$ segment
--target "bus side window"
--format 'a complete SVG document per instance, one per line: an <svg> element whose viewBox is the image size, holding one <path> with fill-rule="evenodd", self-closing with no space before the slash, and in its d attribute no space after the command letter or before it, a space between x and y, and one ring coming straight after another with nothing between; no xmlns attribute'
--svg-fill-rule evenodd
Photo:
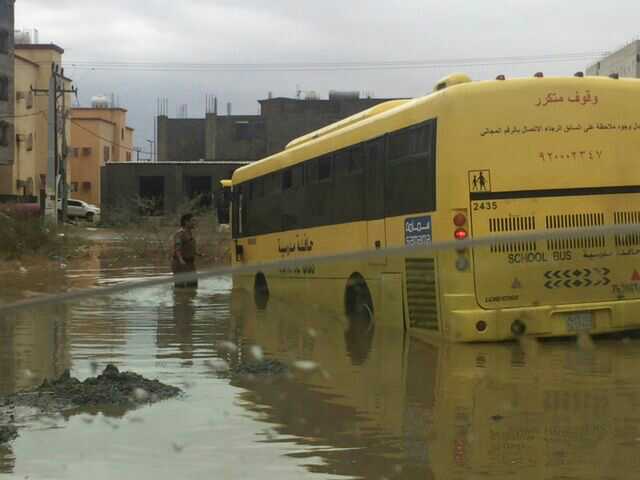
<svg viewBox="0 0 640 480"><path fill-rule="evenodd" d="M305 184L308 185L317 183L318 179L318 167L319 159L312 159L304 162L304 168Z"/></svg>
<svg viewBox="0 0 640 480"><path fill-rule="evenodd" d="M365 148L366 157L365 168L366 185L365 192L365 218L368 220L381 219L384 215L384 167L385 147L386 137L383 136L371 141L367 142Z"/></svg>
<svg viewBox="0 0 640 480"><path fill-rule="evenodd" d="M306 212L303 226L310 227L325 225L333 223L334 202L333 197L332 170L332 155L327 155L310 162L311 171L309 179L313 181L305 186L304 203L306 206Z"/></svg>
<svg viewBox="0 0 640 480"><path fill-rule="evenodd" d="M327 155L320 158L318 166L318 181L331 181L332 177L332 155Z"/></svg>
<svg viewBox="0 0 640 480"><path fill-rule="evenodd" d="M356 175L362 173L364 169L364 148L362 144L356 146L351 149L351 153L347 170L349 175Z"/></svg>
<svg viewBox="0 0 640 480"><path fill-rule="evenodd" d="M362 220L365 214L364 207L365 197L365 178L361 167L363 162L362 156L363 150L363 146L357 146L338 152L335 156L334 169L335 173L333 194L332 199L335 223L342 223Z"/></svg>
<svg viewBox="0 0 640 480"><path fill-rule="evenodd" d="M303 174L304 170L302 165L297 165L283 172L283 190L280 203L281 207L281 226L282 230L287 230L302 227L301 222L305 215L305 193L303 189Z"/></svg>
<svg viewBox="0 0 640 480"><path fill-rule="evenodd" d="M435 211L435 121L431 120L421 125L391 133L389 137L389 154L386 161L385 178L385 202L386 216L393 216L424 212Z"/></svg>

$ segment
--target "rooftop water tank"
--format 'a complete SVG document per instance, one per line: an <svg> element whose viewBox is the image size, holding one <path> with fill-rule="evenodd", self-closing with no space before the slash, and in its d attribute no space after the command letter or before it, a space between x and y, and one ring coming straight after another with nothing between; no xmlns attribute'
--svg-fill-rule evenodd
<svg viewBox="0 0 640 480"><path fill-rule="evenodd" d="M104 95L96 95L91 98L91 104L92 108L110 108L110 102L109 98Z"/></svg>

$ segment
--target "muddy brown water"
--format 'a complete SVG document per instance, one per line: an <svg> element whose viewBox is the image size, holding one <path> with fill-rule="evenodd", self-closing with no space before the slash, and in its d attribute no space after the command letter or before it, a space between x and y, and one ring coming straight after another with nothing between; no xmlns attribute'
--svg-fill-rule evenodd
<svg viewBox="0 0 640 480"><path fill-rule="evenodd" d="M270 479L331 478L412 479L523 478L627 479L636 476L640 465L640 341L632 338L600 340L580 348L573 341L490 345L453 345L412 340L401 330L376 328L350 332L342 319L311 308L271 300L266 311L255 310L249 297L233 290L231 277L202 280L197 292L174 292L172 286L155 287L8 315L0 321L0 395L28 389L67 370L82 380L109 363L182 388L186 395L134 410L99 409L43 418L30 411L18 412L19 439L0 449L0 473L25 478L265 478ZM0 273L0 301L7 302L43 291L105 285L167 275L166 266L118 265L92 258L61 267ZM227 371L263 358L288 367L287 374L234 374Z"/></svg>

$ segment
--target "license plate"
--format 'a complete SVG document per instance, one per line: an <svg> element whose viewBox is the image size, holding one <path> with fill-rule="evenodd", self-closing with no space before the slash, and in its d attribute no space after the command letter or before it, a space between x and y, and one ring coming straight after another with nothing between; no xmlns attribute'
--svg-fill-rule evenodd
<svg viewBox="0 0 640 480"><path fill-rule="evenodd" d="M589 331L593 329L593 312L577 312L568 314L565 321L566 321L567 330L570 332L578 332Z"/></svg>

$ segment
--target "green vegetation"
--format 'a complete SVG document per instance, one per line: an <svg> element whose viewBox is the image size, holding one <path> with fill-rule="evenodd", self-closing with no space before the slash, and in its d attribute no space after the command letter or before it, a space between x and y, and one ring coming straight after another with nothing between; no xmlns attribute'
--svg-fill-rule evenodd
<svg viewBox="0 0 640 480"><path fill-rule="evenodd" d="M88 242L80 236L74 234L72 227L45 224L40 218L32 218L13 217L0 213L0 260L13 260L29 255L37 255L66 257L75 255L80 247Z"/></svg>

